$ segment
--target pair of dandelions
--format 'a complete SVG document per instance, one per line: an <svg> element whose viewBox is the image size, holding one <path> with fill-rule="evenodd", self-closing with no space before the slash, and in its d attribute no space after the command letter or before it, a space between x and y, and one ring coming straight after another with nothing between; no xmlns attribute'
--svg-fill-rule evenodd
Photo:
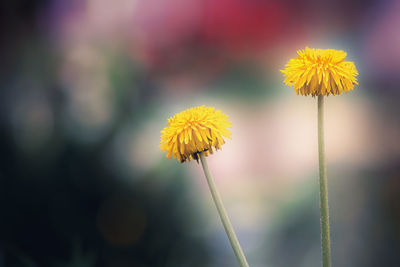
<svg viewBox="0 0 400 267"><path fill-rule="evenodd" d="M353 90L354 85L358 85L356 77L358 73L354 63L345 60L347 54L343 51L333 50L311 49L307 47L303 50L299 50L296 58L290 59L282 72L285 77L284 83L294 87L296 94L318 96L318 138L320 202L322 258L323 267L331 267L328 194L324 142L324 128L323 124L324 110L324 96L336 95ZM161 132L161 149L167 152L167 158L175 157L180 162L190 161L191 159L200 160L215 204L224 227L240 266L248 266L248 264L226 212L209 170L205 157L213 153L214 148L218 151L225 142L223 137L231 139L231 132L227 129L233 127L226 114L211 107L200 106L183 111L168 120L167 126Z"/></svg>

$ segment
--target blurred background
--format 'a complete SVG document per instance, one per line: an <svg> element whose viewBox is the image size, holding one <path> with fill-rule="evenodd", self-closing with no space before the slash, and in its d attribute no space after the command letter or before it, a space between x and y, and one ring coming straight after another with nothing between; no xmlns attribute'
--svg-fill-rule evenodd
<svg viewBox="0 0 400 267"><path fill-rule="evenodd" d="M0 6L0 266L117 266L236 266L235 258L217 214L200 167L195 161L183 164L166 158L159 148L160 132L169 117L182 110L199 105L214 106L231 116L233 139L224 145L222 150L207 159L231 219L251 266L306 267L320 266L316 112L316 98L295 96L293 89L283 84L280 69L304 46L345 50L358 69L360 85L346 95L327 98L326 125L326 143L330 200L333 266L400 266L400 90L400 2L395 0L341 0L337 1L297 0L117 0L2 0Z"/></svg>

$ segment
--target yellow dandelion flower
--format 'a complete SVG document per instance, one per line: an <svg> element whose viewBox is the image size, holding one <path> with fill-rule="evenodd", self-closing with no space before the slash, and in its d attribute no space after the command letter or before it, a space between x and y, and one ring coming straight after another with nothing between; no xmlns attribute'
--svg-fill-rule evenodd
<svg viewBox="0 0 400 267"><path fill-rule="evenodd" d="M354 89L354 85L358 85L356 77L358 73L354 63L349 61L345 61L347 54L346 52L340 50L326 49L312 49L307 47L303 50L299 50L296 58L292 59L285 65L285 69L280 71L286 76L284 83L290 86L293 86L296 94L317 96L322 95L338 95L343 92L347 92Z"/></svg>
<svg viewBox="0 0 400 267"><path fill-rule="evenodd" d="M225 142L223 138L224 137L231 139L231 132L226 128L231 128L232 124L228 120L228 116L212 107L199 106L185 110L168 119L167 126L161 131L162 135L161 136L160 147L163 152L167 151L167 158L173 157L178 159L178 161L183 162L192 158L198 160L198 153L204 152L205 156L213 153L213 147L216 149L221 149L221 147Z"/></svg>

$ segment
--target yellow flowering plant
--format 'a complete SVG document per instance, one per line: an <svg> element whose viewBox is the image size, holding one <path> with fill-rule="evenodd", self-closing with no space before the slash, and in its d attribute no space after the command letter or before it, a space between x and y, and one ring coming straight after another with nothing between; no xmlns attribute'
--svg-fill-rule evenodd
<svg viewBox="0 0 400 267"><path fill-rule="evenodd" d="M328 198L328 191L325 154L324 135L324 96L335 95L339 95L354 89L354 86L358 84L356 77L358 73L354 63L349 61L345 61L347 53L343 51L330 49L312 49L307 47L303 50L299 50L296 57L292 59L285 65L285 69L280 71L285 75L284 83L294 88L296 94L306 95L318 96L318 149L319 159L320 211L322 257L323 267L331 267L330 239L329 211Z"/></svg>
<svg viewBox="0 0 400 267"><path fill-rule="evenodd" d="M200 159L211 194L223 225L240 266L244 267L248 267L247 261L228 217L222 201L208 167L207 162L205 157L213 153L213 149L219 150L225 142L224 137L231 139L231 132L227 129L232 127L232 123L228 120L228 116L212 107L201 106L188 109L177 114L168 120L167 125L161 132L161 136L160 147L162 151L167 152L166 158L175 158L182 163L194 159L198 161Z"/></svg>
<svg viewBox="0 0 400 267"><path fill-rule="evenodd" d="M282 72L286 78L283 83L294 87L296 94L317 96L324 95L338 95L343 92L347 92L354 89L354 85L358 85L356 77L358 74L357 70L353 62L345 61L347 54L346 52L340 50L326 49L312 49L307 47L303 50L299 50L297 57L289 60Z"/></svg>
<svg viewBox="0 0 400 267"><path fill-rule="evenodd" d="M216 110L212 107L199 106L180 112L168 120L167 126L161 132L161 148L163 152L167 151L167 158L171 158L172 156L182 162L192 159L192 158L198 160L198 153L203 152L205 156L213 153L213 147L218 151L225 142L223 138L224 137L231 139L231 133L227 128L233 127L227 115L223 114L220 110Z"/></svg>

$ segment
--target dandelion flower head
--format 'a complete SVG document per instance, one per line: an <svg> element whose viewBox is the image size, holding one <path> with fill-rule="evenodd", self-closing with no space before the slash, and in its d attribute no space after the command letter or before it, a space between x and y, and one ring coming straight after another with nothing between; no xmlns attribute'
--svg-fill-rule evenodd
<svg viewBox="0 0 400 267"><path fill-rule="evenodd" d="M203 152L207 156L213 153L213 147L218 151L225 142L223 138L224 137L231 139L231 132L227 129L232 127L232 123L228 120L228 116L212 107L199 106L185 110L168 119L167 125L161 132L161 136L160 147L163 152L167 151L167 158L173 157L182 162L192 159L192 158L198 160L198 153Z"/></svg>
<svg viewBox="0 0 400 267"><path fill-rule="evenodd" d="M306 47L304 50L299 50L296 58L290 59L286 65L284 70L281 70L285 77L284 83L290 86L293 86L296 94L317 96L322 95L338 95L343 92L347 92L354 89L354 85L358 85L356 77L358 73L354 63L349 61L345 61L347 54L346 52L340 50L326 49L314 49Z"/></svg>

